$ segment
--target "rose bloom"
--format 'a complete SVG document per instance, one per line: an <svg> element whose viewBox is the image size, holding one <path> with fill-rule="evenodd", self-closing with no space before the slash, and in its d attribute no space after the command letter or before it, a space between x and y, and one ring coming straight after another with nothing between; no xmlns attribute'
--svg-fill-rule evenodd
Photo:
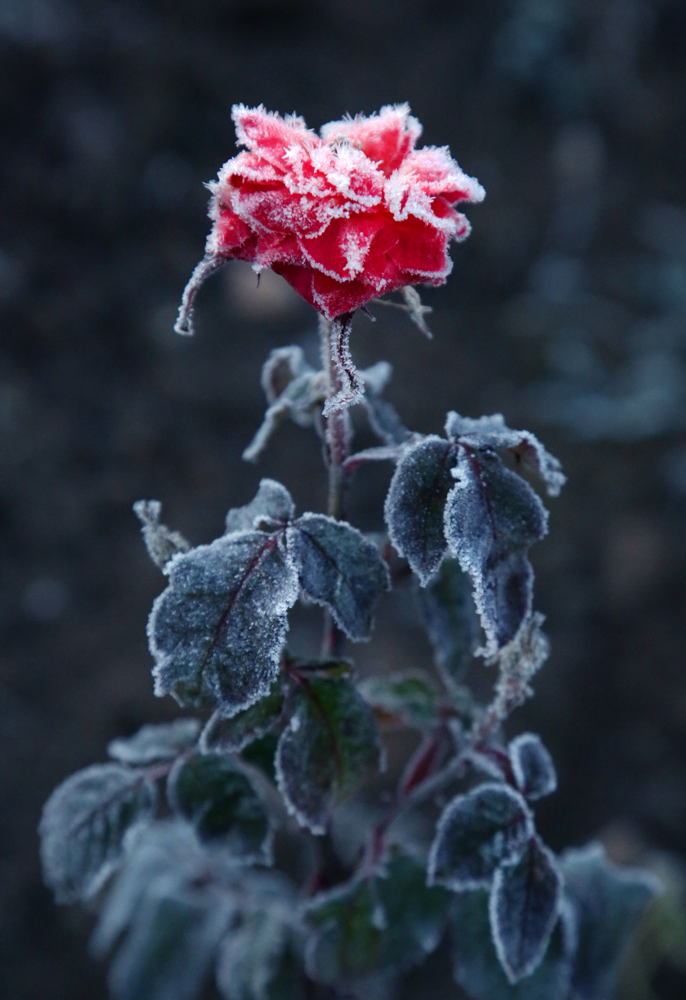
<svg viewBox="0 0 686 1000"><path fill-rule="evenodd" d="M257 272L270 266L327 319L346 314L379 296L416 283L442 285L453 267L447 251L451 239L462 240L470 233L469 221L452 206L461 201L480 202L486 193L478 182L461 171L446 147L414 149L422 128L405 105L383 107L379 114L332 122L322 127L320 137L306 127L303 119L237 105L232 109L239 143L247 149L228 161L213 184L209 213L214 225L207 242L205 259L188 284L177 329L189 333L189 317L195 292L208 273L229 258L250 261Z"/></svg>

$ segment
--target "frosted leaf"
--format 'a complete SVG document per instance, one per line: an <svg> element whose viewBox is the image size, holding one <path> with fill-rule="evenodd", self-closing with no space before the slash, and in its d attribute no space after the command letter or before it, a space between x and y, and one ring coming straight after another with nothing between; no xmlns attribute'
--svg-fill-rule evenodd
<svg viewBox="0 0 686 1000"><path fill-rule="evenodd" d="M353 791L369 776L379 771L382 758L378 728L372 711L350 680L344 677L305 677L301 673L300 681L293 694L291 722L280 737L275 762L278 786L284 798L287 809L303 827L318 835L324 834L332 809Z"/></svg>
<svg viewBox="0 0 686 1000"><path fill-rule="evenodd" d="M428 863L429 883L444 885L457 892L489 886L494 872L501 864L516 861L533 832L533 819L529 808L521 795L505 785L488 783L477 787L466 794L456 796L446 808L439 820Z"/></svg>
<svg viewBox="0 0 686 1000"><path fill-rule="evenodd" d="M324 373L310 369L289 383L278 398L268 407L263 422L250 444L243 452L243 459L247 461L255 461L263 451L272 435L284 419L289 417L301 426L312 426L314 412L320 408L326 396L326 377Z"/></svg>
<svg viewBox="0 0 686 1000"><path fill-rule="evenodd" d="M493 709L498 719L503 720L516 708L520 706L533 693L529 682L545 661L549 654L549 644L546 636L540 629L545 619L542 614L536 612L524 622L514 639L501 649L487 661L490 665L497 664L499 668L499 678L496 685L496 697L493 704Z"/></svg>
<svg viewBox="0 0 686 1000"><path fill-rule="evenodd" d="M326 417L361 401L364 394L364 383L352 360L349 344L349 339L352 326L353 316L352 312L334 317L330 322L330 332L329 337L331 364L336 374L337 389L334 395L326 401L322 414Z"/></svg>
<svg viewBox="0 0 686 1000"><path fill-rule="evenodd" d="M618 969L649 903L660 892L660 886L656 879L647 872L639 869L622 868L607 860L602 847L596 843L582 849L565 851L560 860L567 893L577 913L578 919L578 949L573 976L573 1000L609 1000L615 993Z"/></svg>
<svg viewBox="0 0 686 1000"><path fill-rule="evenodd" d="M475 651L478 627L469 578L461 569L458 560L444 558L437 573L424 588L418 590L418 598L429 640L433 649L435 663L447 686L453 691L463 677Z"/></svg>
<svg viewBox="0 0 686 1000"><path fill-rule="evenodd" d="M134 503L133 509L142 525L142 533L147 550L152 560L162 570L166 564L176 553L188 551L191 547L189 542L178 532L170 530L166 525L160 523L162 504L155 500L146 501L142 500Z"/></svg>
<svg viewBox="0 0 686 1000"><path fill-rule="evenodd" d="M104 900L95 931L91 940L91 949L96 957L104 957L132 921L147 893L160 881L170 890L183 887L199 880L204 873L205 879L212 859L202 847L191 826L184 821L167 819L149 824L127 843L125 861Z"/></svg>
<svg viewBox="0 0 686 1000"><path fill-rule="evenodd" d="M148 821L153 813L156 801L156 787L143 774L129 770L117 764L100 764L91 766L72 775L54 790L44 807L39 827L43 873L46 884L53 890L58 903L70 903L93 896L121 862L124 850L123 844L126 833L136 824Z"/></svg>
<svg viewBox="0 0 686 1000"><path fill-rule="evenodd" d="M433 435L412 446L401 457L391 482L385 505L385 517L391 541L396 550L407 559L413 571L424 586L437 570L447 550L444 525L444 510L448 494L456 485L450 471L456 462L456 449L450 442Z"/></svg>
<svg viewBox="0 0 686 1000"><path fill-rule="evenodd" d="M489 451L472 452L460 446L457 466L451 471L456 483L449 496L445 508L445 536L452 552L459 560L461 568L472 577L475 603L491 650L499 649L512 640L531 611L533 570L527 556L528 548L547 533L547 514L538 497L528 484L516 474L505 468L497 455Z"/></svg>
<svg viewBox="0 0 686 1000"><path fill-rule="evenodd" d="M401 856L390 859L385 866L370 877L355 876L350 882L314 897L305 907L305 920L311 929L305 948L306 970L311 978L344 993L350 990L361 996L369 996L378 977L395 977L421 961L437 948L442 938L451 897L450 893L440 888L427 886L425 867L421 860L410 856Z"/></svg>
<svg viewBox="0 0 686 1000"><path fill-rule="evenodd" d="M198 706L214 704L226 715L240 711L266 695L277 675L280 655L287 629L286 611L295 603L299 591L297 573L288 556L283 552L276 535L251 532L229 535L177 557L169 564L170 585L155 601L148 625L150 648L155 660L155 692L158 696L171 693L181 705Z"/></svg>
<svg viewBox="0 0 686 1000"><path fill-rule="evenodd" d="M284 347L273 349L262 368L261 377L261 385L265 393L269 405L273 404L293 381L300 376L310 374L314 371L305 361L302 349L297 344Z"/></svg>
<svg viewBox="0 0 686 1000"><path fill-rule="evenodd" d="M253 705L228 718L222 716L219 711L214 713L203 730L200 740L200 747L202 754L214 751L225 753L238 753L254 740L262 737L272 729L280 718L284 701L281 683L278 679L272 685L268 694Z"/></svg>
<svg viewBox="0 0 686 1000"><path fill-rule="evenodd" d="M254 911L246 916L239 928L227 935L220 949L216 977L218 990L226 1000L305 1000L305 986L303 974L292 944L289 912L282 906L273 906L268 910Z"/></svg>
<svg viewBox="0 0 686 1000"><path fill-rule="evenodd" d="M264 862L269 859L268 844L270 833L269 819L264 806L245 774L234 764L230 756L216 753L196 755L185 761L179 761L170 774L168 782L168 798L173 809L193 824L201 840L224 845L232 855L251 862Z"/></svg>
<svg viewBox="0 0 686 1000"><path fill-rule="evenodd" d="M417 671L408 671L387 676L371 676L362 681L359 687L360 692L368 703L373 707L377 716L382 721L392 721L420 729L435 727L439 718L439 703L438 694L428 675Z"/></svg>
<svg viewBox="0 0 686 1000"><path fill-rule="evenodd" d="M563 881L561 873L553 855L537 838L533 836L518 863L500 866L496 871L490 896L489 911L493 938L499 960L510 982L514 984L531 975L540 963L547 949L553 929L559 917L562 895Z"/></svg>
<svg viewBox="0 0 686 1000"><path fill-rule="evenodd" d="M347 458L343 464L346 471L351 472L360 465L368 462L383 461L393 461L395 464L402 457L407 449L401 444L391 444L389 445L368 448L354 453Z"/></svg>
<svg viewBox="0 0 686 1000"><path fill-rule="evenodd" d="M230 509L226 516L226 534L238 532L248 532L259 528L264 524L272 528L279 526L293 518L295 507L290 494L286 487L272 479L264 478L260 482L257 494L250 503L242 507Z"/></svg>
<svg viewBox="0 0 686 1000"><path fill-rule="evenodd" d="M159 880L150 887L134 917L130 932L112 963L109 976L110 989L115 1000L195 1000L209 972L219 944L232 913L231 905L222 894L188 886L181 888L168 881Z"/></svg>
<svg viewBox="0 0 686 1000"><path fill-rule="evenodd" d="M492 938L489 916L489 895L484 889L457 894L451 909L451 929L454 979L475 1000L569 1000L569 995L575 939L573 915L566 908L555 926L546 952L533 974L513 985L509 982L497 957Z"/></svg>
<svg viewBox="0 0 686 1000"><path fill-rule="evenodd" d="M557 776L552 758L537 734L523 733L510 742L508 749L515 781L520 792L530 801L536 800L554 792L557 787Z"/></svg>
<svg viewBox="0 0 686 1000"><path fill-rule="evenodd" d="M117 738L108 744L107 751L110 757L125 764L132 765L142 765L164 760L171 760L195 744L201 727L199 720L190 718L181 718L168 723L144 725L137 733L128 738Z"/></svg>
<svg viewBox="0 0 686 1000"><path fill-rule="evenodd" d="M329 608L336 623L351 640L368 639L371 631L373 608L380 594L389 589L388 567L379 554L377 547L359 531L348 524L324 515L307 513L300 517L287 531L288 550L297 568L302 589L310 599Z"/></svg>
<svg viewBox="0 0 686 1000"><path fill-rule="evenodd" d="M501 414L496 414L475 419L460 416L455 411L448 412L445 429L447 436L452 440L472 449L490 448L497 449L505 448L511 451L515 457L534 472L545 482L548 495L558 496L567 479L561 470L561 464L555 457L549 454L533 434L527 431L514 431L507 427Z"/></svg>

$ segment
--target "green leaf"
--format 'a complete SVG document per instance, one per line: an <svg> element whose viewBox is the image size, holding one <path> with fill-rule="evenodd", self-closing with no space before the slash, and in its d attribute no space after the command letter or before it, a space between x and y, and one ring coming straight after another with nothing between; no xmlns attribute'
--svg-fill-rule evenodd
<svg viewBox="0 0 686 1000"><path fill-rule="evenodd" d="M437 724L440 708L438 694L428 675L414 670L383 677L368 677L360 683L360 691L364 698L376 711L377 715L385 716L394 721L419 729L431 728Z"/></svg>
<svg viewBox="0 0 686 1000"><path fill-rule="evenodd" d="M647 872L639 869L620 868L606 859L603 848L596 843L582 849L565 851L560 860L567 893L578 915L578 951L573 976L574 1000L604 1000L613 996L620 964L648 904L659 891L659 882Z"/></svg>
<svg viewBox="0 0 686 1000"><path fill-rule="evenodd" d="M432 646L436 665L448 687L454 690L463 677L473 656L478 634L478 624L471 592L471 583L467 574L463 572L457 559L444 559L437 573L426 586L418 591L420 606L430 642Z"/></svg>
<svg viewBox="0 0 686 1000"><path fill-rule="evenodd" d="M59 903L70 903L93 896L120 863L123 856L125 835L136 824L148 821L152 816L156 801L156 787L140 772L132 771L117 764L102 764L92 766L72 775L53 792L44 807L39 828L41 840L41 857L45 882L52 888Z"/></svg>
<svg viewBox="0 0 686 1000"><path fill-rule="evenodd" d="M170 585L155 601L148 625L150 649L155 659L155 692L158 696L170 693L183 705L196 706L215 705L226 715L234 714L266 696L278 674L279 660L287 629L286 613L297 599L299 588L296 570L281 544L281 532L252 531L229 535L175 557L168 565Z"/></svg>
<svg viewBox="0 0 686 1000"><path fill-rule="evenodd" d="M181 718L168 723L145 725L129 738L118 738L108 743L107 752L112 758L122 763L130 765L139 765L150 764L157 761L172 760L195 744L201 727L199 720L190 718Z"/></svg>
<svg viewBox="0 0 686 1000"><path fill-rule="evenodd" d="M499 865L517 860L533 832L533 819L530 809L521 795L504 784L486 783L463 795L456 796L445 809L438 823L436 835L429 857L429 883L443 884L457 892L464 890L489 886L492 876Z"/></svg>
<svg viewBox="0 0 686 1000"><path fill-rule="evenodd" d="M324 515L305 513L287 531L288 551L297 567L301 586L310 599L328 607L337 625L354 641L370 638L374 607L380 595L389 588L388 570L375 544L350 525Z"/></svg>
<svg viewBox="0 0 686 1000"><path fill-rule="evenodd" d="M483 890L461 892L455 896L451 912L451 930L454 978L473 1000L568 1000L570 986L574 940L573 920L566 911L555 927L545 954L533 974L513 985L509 982L497 957L491 934L488 893Z"/></svg>
<svg viewBox="0 0 686 1000"><path fill-rule="evenodd" d="M290 723L280 738L275 762L278 785L290 813L295 816L301 826L308 827L314 834L324 834L333 807L355 790L366 777L378 771L381 763L381 749L378 728L372 711L349 679L301 675L293 696L293 710Z"/></svg>
<svg viewBox="0 0 686 1000"><path fill-rule="evenodd" d="M418 963L436 949L442 937L451 896L446 890L426 886L426 870L422 860L409 856L401 856L391 860L371 877L357 876L344 885L315 897L305 908L305 919L311 930L306 943L306 966L308 975L317 981L341 991L367 992L370 984L386 977L392 978Z"/></svg>
<svg viewBox="0 0 686 1000"><path fill-rule="evenodd" d="M192 822L202 840L220 843L245 861L267 861L270 830L269 818L264 806L245 774L240 771L230 757L216 753L196 755L176 765L169 776L168 793L170 803L176 812Z"/></svg>
<svg viewBox="0 0 686 1000"><path fill-rule="evenodd" d="M238 753L255 740L265 735L278 721L282 711L284 699L281 682L278 678L272 685L267 695L250 707L226 719L218 710L213 714L202 733L200 740L200 748L203 753L215 751L226 753Z"/></svg>
<svg viewBox="0 0 686 1000"><path fill-rule="evenodd" d="M267 910L257 910L246 915L242 924L226 937L220 950L217 971L217 985L220 992L227 1000L305 1000L305 984L302 966L297 956L293 941L292 914L284 905L274 904Z"/></svg>
<svg viewBox="0 0 686 1000"><path fill-rule="evenodd" d="M456 461L456 447L450 442L432 435L407 449L399 461L391 482L385 505L385 517L391 541L396 550L407 559L413 572L418 576L422 585L426 585L438 568L447 550L444 528L444 510L448 494L456 484L450 472Z"/></svg>

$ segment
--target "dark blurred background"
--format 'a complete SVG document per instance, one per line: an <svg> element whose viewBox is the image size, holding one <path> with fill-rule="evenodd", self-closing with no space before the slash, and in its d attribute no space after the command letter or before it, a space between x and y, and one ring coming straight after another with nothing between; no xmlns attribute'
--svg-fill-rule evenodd
<svg viewBox="0 0 686 1000"><path fill-rule="evenodd" d="M167 522L197 544L221 534L226 508L249 501L262 474L284 480L302 506L323 508L326 488L317 444L308 431L289 425L255 468L239 459L261 418L260 365L273 347L295 342L316 353L315 316L280 280L264 274L260 289L241 265L230 265L203 289L193 340L172 333L177 303L207 235L205 182L235 150L230 105L241 102L304 115L309 125L407 100L424 126L424 143L448 145L461 166L487 187L485 204L468 208L474 235L452 253L456 266L446 288L426 292L436 339L430 343L393 310L376 309L378 323L357 318L352 351L360 366L386 357L396 368L389 394L411 429L439 433L449 407L471 416L502 410L511 426L531 428L563 460L570 482L551 508L551 535L534 550L538 606L546 615L553 653L536 683L537 696L510 725L538 730L556 756L560 789L538 809L541 831L556 850L602 835L617 856L632 856L646 846L686 857L686 222L686 3L675 0L0 0L0 552L0 980L6 1000L105 1000L104 970L86 956L90 918L77 908L56 908L40 880L36 828L43 800L67 774L102 758L110 738L175 715L175 704L152 695L145 626L149 605L164 581L146 556L130 505L141 497L162 499ZM420 631L388 602L381 610L377 643L358 652L360 667L401 668L427 653ZM352 494L352 518L364 529L380 529L380 507L391 469L360 472ZM657 997L686 996L686 979L666 960L653 977ZM293 639L306 645L314 627L304 612Z"/></svg>

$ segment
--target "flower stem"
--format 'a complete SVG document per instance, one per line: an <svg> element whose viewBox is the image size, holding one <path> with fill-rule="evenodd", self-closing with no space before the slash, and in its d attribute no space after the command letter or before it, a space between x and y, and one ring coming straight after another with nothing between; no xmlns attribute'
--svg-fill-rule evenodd
<svg viewBox="0 0 686 1000"><path fill-rule="evenodd" d="M325 442L325 452L328 475L328 514L337 519L343 519L345 510L346 473L343 465L350 452L352 434L350 418L347 408L330 412L326 419ZM327 373L327 402L340 392L342 385L341 374L332 355L332 328L334 324L350 323L349 316L338 317L330 321L320 315L319 330L321 343L322 367ZM322 655L328 657L341 655L346 637L335 625L328 610L324 612L324 633Z"/></svg>

